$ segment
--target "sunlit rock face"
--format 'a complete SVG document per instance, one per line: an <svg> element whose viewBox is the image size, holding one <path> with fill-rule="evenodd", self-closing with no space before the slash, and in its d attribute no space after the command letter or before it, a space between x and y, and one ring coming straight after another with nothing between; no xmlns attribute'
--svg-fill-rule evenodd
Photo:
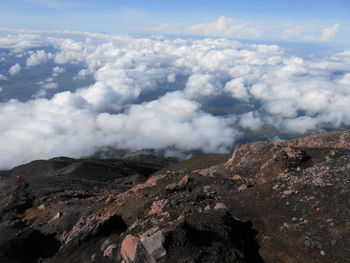
<svg viewBox="0 0 350 263"><path fill-rule="evenodd" d="M314 47L314 56L302 55L290 48L271 44L254 44L222 39L170 39L158 37L135 37L88 33L65 33L0 31L0 127L1 149L0 167L5 169L31 160L58 156L83 157L108 149L133 151L144 149L165 150L167 155L189 154L192 150L208 153L230 152L237 143L261 139L287 139L304 134L337 128L342 129L350 125L348 106L350 102L349 78L350 51L340 50L326 55Z"/></svg>

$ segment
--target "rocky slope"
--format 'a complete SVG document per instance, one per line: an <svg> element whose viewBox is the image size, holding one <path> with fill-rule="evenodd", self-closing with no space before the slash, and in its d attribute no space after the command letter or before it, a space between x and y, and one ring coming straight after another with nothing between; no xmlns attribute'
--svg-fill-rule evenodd
<svg viewBox="0 0 350 263"><path fill-rule="evenodd" d="M223 155L203 156L174 165L155 173L159 167L133 161L56 158L46 161L37 161L17 167L0 175L0 262L175 262L279 262L283 263L350 262L350 131L315 135L283 143L256 142L239 146L231 156Z"/></svg>

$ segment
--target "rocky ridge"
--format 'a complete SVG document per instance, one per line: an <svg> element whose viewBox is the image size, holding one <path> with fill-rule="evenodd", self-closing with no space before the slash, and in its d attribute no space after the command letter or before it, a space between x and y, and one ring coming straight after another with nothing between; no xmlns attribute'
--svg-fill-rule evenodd
<svg viewBox="0 0 350 263"><path fill-rule="evenodd" d="M181 163L156 173L156 168L146 164L114 160L76 160L68 158L56 158L46 161L36 161L13 169L0 177L0 262L6 262L182 262L281 262L286 263L350 262L350 131L342 131L310 136L286 142L255 142L239 146L230 157L213 157L209 161L203 157Z"/></svg>

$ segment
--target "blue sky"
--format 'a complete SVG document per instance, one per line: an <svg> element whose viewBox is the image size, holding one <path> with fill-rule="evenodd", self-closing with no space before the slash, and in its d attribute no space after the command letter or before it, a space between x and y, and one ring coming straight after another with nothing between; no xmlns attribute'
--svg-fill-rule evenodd
<svg viewBox="0 0 350 263"><path fill-rule="evenodd" d="M208 0L193 1L177 0L131 0L68 0L1 0L0 19L0 28L8 28L45 30L72 30L115 33L146 34L190 35L241 38L265 40L276 40L316 42L350 43L350 0L264 0L247 0L243 1L223 0L212 1Z"/></svg>

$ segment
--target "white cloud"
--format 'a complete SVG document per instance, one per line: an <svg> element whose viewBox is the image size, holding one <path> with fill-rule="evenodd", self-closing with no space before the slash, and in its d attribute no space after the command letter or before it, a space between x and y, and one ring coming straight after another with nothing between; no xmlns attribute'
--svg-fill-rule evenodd
<svg viewBox="0 0 350 263"><path fill-rule="evenodd" d="M350 85L350 73L348 73L344 75L339 81L340 84L349 85Z"/></svg>
<svg viewBox="0 0 350 263"><path fill-rule="evenodd" d="M50 53L47 53L43 50L39 50L34 53L28 58L26 62L27 66L31 67L32 66L36 66L46 62L54 56Z"/></svg>
<svg viewBox="0 0 350 263"><path fill-rule="evenodd" d="M260 27L258 26L232 19L222 16L218 18L218 20L213 22L194 25L187 30L191 33L207 36L232 37L239 38L256 38L260 37L262 31Z"/></svg>
<svg viewBox="0 0 350 263"><path fill-rule="evenodd" d="M233 98L235 98L243 100L248 100L249 98L248 90L245 85L245 79L242 77L234 79L233 79L225 84L224 90L230 93Z"/></svg>
<svg viewBox="0 0 350 263"><path fill-rule="evenodd" d="M0 80L7 80L6 76L5 76L2 74L0 74Z"/></svg>
<svg viewBox="0 0 350 263"><path fill-rule="evenodd" d="M301 134L306 132L312 130L316 129L318 122L316 119L306 116L305 116L294 119L288 119L284 120L283 124L287 130L287 131Z"/></svg>
<svg viewBox="0 0 350 263"><path fill-rule="evenodd" d="M259 130L262 126L264 123L260 118L257 112L249 112L244 114L243 114L240 116L239 125L243 127L244 128L248 128L252 130Z"/></svg>
<svg viewBox="0 0 350 263"><path fill-rule="evenodd" d="M0 29L0 48L7 48L12 49L16 52L22 52L23 50L44 45L45 44L47 40L41 36L37 34L26 33L8 34L6 33L13 32L17 32L15 31L9 31L5 30L5 34L1 34L2 29L1 31Z"/></svg>
<svg viewBox="0 0 350 263"><path fill-rule="evenodd" d="M17 63L8 69L10 70L8 71L11 76L13 76L17 74L21 71L21 67L19 63Z"/></svg>
<svg viewBox="0 0 350 263"><path fill-rule="evenodd" d="M217 92L217 90L214 76L207 74L194 74L189 77L189 78L186 85L185 92L187 94L192 97L208 96L212 95Z"/></svg>
<svg viewBox="0 0 350 263"><path fill-rule="evenodd" d="M340 24L336 24L331 27L325 28L322 31L321 41L324 42L330 41L331 38L334 37L339 30Z"/></svg>
<svg viewBox="0 0 350 263"><path fill-rule="evenodd" d="M54 89L58 88L58 84L53 82L49 82L49 83L44 84L43 88L48 89Z"/></svg>
<svg viewBox="0 0 350 263"><path fill-rule="evenodd" d="M115 146L119 148L133 149L174 147L181 150L201 149L208 152L225 151L233 142L239 133L229 127L229 123L225 120L200 111L198 103L188 100L180 92L170 93L158 100L140 105L133 105L127 112L120 114L103 113L97 114L86 109L84 101L78 96L69 92L56 94L52 100L40 99L23 103L13 100L6 104L0 106L1 113L0 120L1 127L6 127L1 134L3 141L1 148L4 153L1 157L1 167L7 167L36 158L47 158L58 155L80 156L94 153L94 149L105 146ZM32 147L34 141L36 147Z"/></svg>
<svg viewBox="0 0 350 263"><path fill-rule="evenodd" d="M337 33L339 30L340 24L336 24L330 27L326 27L321 30L321 36L317 36L313 34L308 34L304 36L304 39L310 41L314 41L327 42L331 40Z"/></svg>
<svg viewBox="0 0 350 263"><path fill-rule="evenodd" d="M37 158L47 158L59 155L78 157L91 154L97 149L109 146L130 149L173 147L180 150L200 149L207 152L223 151L234 143L242 128L257 131L268 125L283 133L301 133L318 130L326 126L341 127L350 125L350 113L348 109L350 102L350 53L346 51L322 58L302 58L285 53L281 47L274 45L245 44L223 39L199 39L135 38L127 36L112 36L83 34L76 40L64 36L46 38L41 35L37 48L43 43L51 43L58 50L51 56L57 64L76 63L77 68L80 64L82 75L91 75L95 83L72 92L61 92L57 87L52 74L61 74L64 66L55 66L48 76L43 76L44 81L39 84L42 88L31 101L23 102L13 100L0 104L0 152L0 168L8 167ZM221 96L235 98L218 107L234 108L239 104L239 109L226 116L215 116L203 111L201 103ZM149 92L156 95L149 101L142 101L143 95ZM50 86L56 94L50 99L44 99ZM29 43L21 31L18 42Z"/></svg>
<svg viewBox="0 0 350 263"><path fill-rule="evenodd" d="M2 86L1 88L0 86L0 92L4 91L3 90Z"/></svg>
<svg viewBox="0 0 350 263"><path fill-rule="evenodd" d="M55 75L56 77L59 73L60 74L65 72L65 69L61 67L55 66L57 67L53 67L52 69L52 73L57 75Z"/></svg>

